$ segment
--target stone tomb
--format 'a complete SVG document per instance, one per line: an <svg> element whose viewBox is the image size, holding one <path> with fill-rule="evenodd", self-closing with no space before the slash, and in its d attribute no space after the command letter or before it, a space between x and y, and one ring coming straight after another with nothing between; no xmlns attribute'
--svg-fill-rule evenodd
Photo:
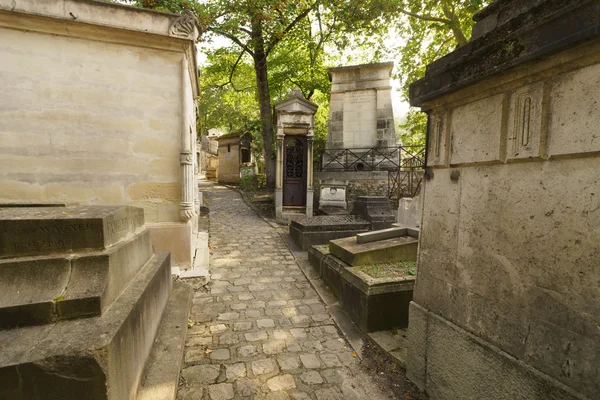
<svg viewBox="0 0 600 400"><path fill-rule="evenodd" d="M371 223L371 229L372 231L390 228L395 221L396 216L392 210L388 198L383 196L358 196L355 201L353 207L352 214L357 215Z"/></svg>
<svg viewBox="0 0 600 400"><path fill-rule="evenodd" d="M172 286L169 253L153 254L149 234L144 228L144 213L142 209L131 207L87 207L55 208L0 208L0 342L2 346L0 362L0 399L134 399Z"/></svg>
<svg viewBox="0 0 600 400"><path fill-rule="evenodd" d="M344 210L347 208L346 193L348 183L347 181L341 182L343 181L330 180L332 181L320 181L319 206L319 210L326 209L336 208Z"/></svg>
<svg viewBox="0 0 600 400"><path fill-rule="evenodd" d="M350 215L327 215L323 216L318 216L298 221L292 221L289 229L290 235L295 243L303 250L307 250L310 246L318 244L327 244L331 240L356 235L357 233L366 232L370 229L370 223L359 217Z"/></svg>

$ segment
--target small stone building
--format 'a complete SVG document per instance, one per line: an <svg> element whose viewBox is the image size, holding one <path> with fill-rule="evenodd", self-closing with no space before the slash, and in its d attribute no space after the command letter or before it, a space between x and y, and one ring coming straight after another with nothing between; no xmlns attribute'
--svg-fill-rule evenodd
<svg viewBox="0 0 600 400"><path fill-rule="evenodd" d="M194 17L169 14L97 0L0 0L0 53L2 81L0 105L0 202L49 202L70 205L130 205L143 208L155 251L170 250L174 264L186 268L191 264L196 223L200 202L197 188L196 125L195 105L198 89L195 40L198 34Z"/></svg>
<svg viewBox="0 0 600 400"><path fill-rule="evenodd" d="M237 183L242 176L242 169L244 164L248 165L253 162L252 152L251 151L252 136L249 132L241 130L217 137L218 145L218 182L223 183Z"/></svg>

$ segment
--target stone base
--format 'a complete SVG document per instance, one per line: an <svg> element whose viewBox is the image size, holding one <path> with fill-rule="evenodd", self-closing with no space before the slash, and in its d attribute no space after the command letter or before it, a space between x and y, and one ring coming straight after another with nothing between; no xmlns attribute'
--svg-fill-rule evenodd
<svg viewBox="0 0 600 400"><path fill-rule="evenodd" d="M176 397L188 326L188 320L193 291L190 285L177 280L173 285L173 289L165 310L157 333L155 342L148 360L143 382L135 400L174 400Z"/></svg>
<svg viewBox="0 0 600 400"><path fill-rule="evenodd" d="M586 398L559 382L516 359L485 341L415 303L411 302L408 334L410 343L407 356L407 377L421 389L427 392L431 400L479 400L483 399L504 400L524 399L522 400L581 400Z"/></svg>
<svg viewBox="0 0 600 400"><path fill-rule="evenodd" d="M0 343L4 344L0 361L0 398L4 399L125 400L134 398L139 385L145 364L153 344L155 335L171 290L170 261L168 253L161 253L153 257L114 302L106 312L98 317L66 321L40 326L0 331Z"/></svg>
<svg viewBox="0 0 600 400"><path fill-rule="evenodd" d="M330 240L352 236L369 230L370 224L367 222L355 216L318 216L300 221L293 221L290 226L290 235L294 241L302 250L306 250L313 245L327 244Z"/></svg>
<svg viewBox="0 0 600 400"><path fill-rule="evenodd" d="M309 259L314 269L319 272L323 280L339 300L347 314L361 331L366 333L395 328L406 328L408 324L408 314L409 304L412 300L415 277L379 279L373 278L361 272L356 271L349 265L327 253L325 249L312 247L309 251Z"/></svg>
<svg viewBox="0 0 600 400"><path fill-rule="evenodd" d="M171 251L172 264L183 269L188 269L192 267L193 263L194 247L196 238L192 230L192 225L183 223L168 223L150 223L146 224L146 228L150 232L152 244L155 252L167 251Z"/></svg>
<svg viewBox="0 0 600 400"><path fill-rule="evenodd" d="M351 237L329 241L329 249L332 254L352 266L381 264L387 262L410 261L416 261L417 257L418 239L408 236L401 237L383 240L367 243L357 243L356 237Z"/></svg>

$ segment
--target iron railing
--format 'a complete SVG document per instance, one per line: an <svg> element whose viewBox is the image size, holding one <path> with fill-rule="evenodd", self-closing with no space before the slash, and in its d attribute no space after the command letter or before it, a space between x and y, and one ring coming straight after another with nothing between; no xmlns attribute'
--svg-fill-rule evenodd
<svg viewBox="0 0 600 400"><path fill-rule="evenodd" d="M424 162L424 150L422 146L399 146L395 147L365 148L329 149L325 149L320 152L320 157L316 157L317 162L315 166L315 171L396 171L403 168L403 165L409 165L407 162L414 163L419 153Z"/></svg>
<svg viewBox="0 0 600 400"><path fill-rule="evenodd" d="M407 146L402 148L402 152L400 166L397 171L389 171L388 176L388 198L415 197L420 191L424 175L425 161L425 146Z"/></svg>

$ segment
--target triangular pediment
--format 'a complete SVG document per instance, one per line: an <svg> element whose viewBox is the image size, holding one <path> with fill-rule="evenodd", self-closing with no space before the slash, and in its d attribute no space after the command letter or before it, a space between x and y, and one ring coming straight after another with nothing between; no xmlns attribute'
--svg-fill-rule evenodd
<svg viewBox="0 0 600 400"><path fill-rule="evenodd" d="M277 112L298 113L303 113L314 114L319 106L311 102L304 98L302 94L299 90L295 89L287 99L282 101L275 104L275 108Z"/></svg>

